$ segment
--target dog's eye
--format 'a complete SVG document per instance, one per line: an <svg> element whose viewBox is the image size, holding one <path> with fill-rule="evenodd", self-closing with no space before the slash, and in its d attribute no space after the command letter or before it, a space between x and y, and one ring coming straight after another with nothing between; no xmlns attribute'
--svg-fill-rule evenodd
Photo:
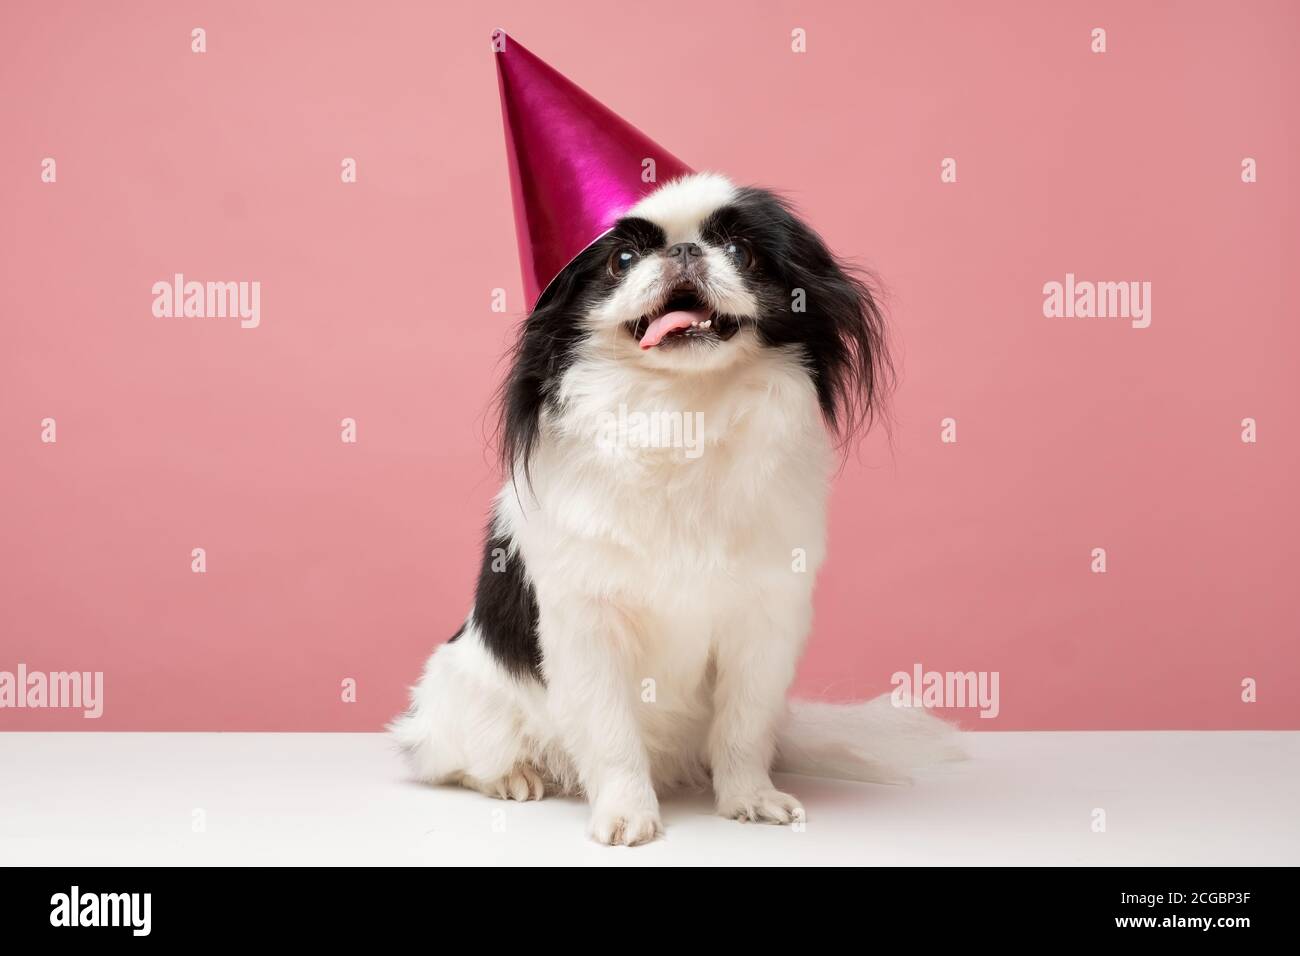
<svg viewBox="0 0 1300 956"><path fill-rule="evenodd" d="M727 241L724 247L725 253L740 270L749 269L753 262L753 257L749 246L744 240L735 239Z"/></svg>
<svg viewBox="0 0 1300 956"><path fill-rule="evenodd" d="M612 276L623 275L639 258L639 254L631 248L622 248L613 253L609 262L609 270Z"/></svg>

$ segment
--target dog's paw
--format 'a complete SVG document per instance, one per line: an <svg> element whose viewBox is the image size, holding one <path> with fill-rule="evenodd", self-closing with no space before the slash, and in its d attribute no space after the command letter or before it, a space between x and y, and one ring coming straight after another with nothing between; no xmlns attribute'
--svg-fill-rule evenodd
<svg viewBox="0 0 1300 956"><path fill-rule="evenodd" d="M543 779L532 767L521 763L509 773L493 782L484 790L488 795L507 800L526 801L542 799L545 794L545 787Z"/></svg>
<svg viewBox="0 0 1300 956"><path fill-rule="evenodd" d="M769 788L718 798L718 811L720 815L744 822L760 822L778 824L787 824L803 821L805 817L803 807L794 796Z"/></svg>
<svg viewBox="0 0 1300 956"><path fill-rule="evenodd" d="M652 841L664 831L657 810L640 808L611 808L593 808L588 831L591 838L597 842L611 846L636 846Z"/></svg>

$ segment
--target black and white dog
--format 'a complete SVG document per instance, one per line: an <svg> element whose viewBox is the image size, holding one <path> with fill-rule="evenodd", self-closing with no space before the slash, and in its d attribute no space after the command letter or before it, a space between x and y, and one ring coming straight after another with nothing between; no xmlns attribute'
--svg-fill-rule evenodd
<svg viewBox="0 0 1300 956"><path fill-rule="evenodd" d="M804 814L797 799L772 785L772 770L877 780L948 751L949 727L918 709L894 708L888 698L857 705L788 703L785 698L810 627L814 577L825 552L826 498L837 442L851 439L876 413L889 377L881 314L871 292L778 197L713 174L695 174L660 186L562 272L524 323L502 396L501 444L507 481L495 501L473 608L458 634L431 656L408 710L391 728L420 780L461 784L501 798L538 799L548 792L585 793L591 804L590 834L601 843L635 845L661 833L657 790L712 784L719 814L744 820L788 823Z"/></svg>

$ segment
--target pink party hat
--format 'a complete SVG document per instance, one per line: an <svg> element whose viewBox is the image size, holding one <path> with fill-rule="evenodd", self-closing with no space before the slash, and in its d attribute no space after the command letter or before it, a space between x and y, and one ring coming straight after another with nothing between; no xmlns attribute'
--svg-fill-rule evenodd
<svg viewBox="0 0 1300 956"><path fill-rule="evenodd" d="M544 289L579 253L609 230L636 202L663 182L690 173L690 168L507 35L497 30L493 35L524 287L530 308L536 304ZM654 181L645 182L646 159L654 160Z"/></svg>

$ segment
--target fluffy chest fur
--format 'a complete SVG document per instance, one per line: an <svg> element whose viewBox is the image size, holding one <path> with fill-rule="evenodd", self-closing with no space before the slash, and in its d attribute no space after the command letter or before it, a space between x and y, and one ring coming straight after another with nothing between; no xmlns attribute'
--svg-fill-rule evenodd
<svg viewBox="0 0 1300 956"><path fill-rule="evenodd" d="M674 381L659 373L638 375L595 356L580 361L566 374L555 409L545 416L539 446L528 475L505 487L499 499L500 528L517 542L540 599L577 592L655 614L709 616L709 609L747 599L755 590L790 576L792 563L801 555L810 577L822 557L826 479L831 457L813 386L794 353L768 350L714 378Z"/></svg>

